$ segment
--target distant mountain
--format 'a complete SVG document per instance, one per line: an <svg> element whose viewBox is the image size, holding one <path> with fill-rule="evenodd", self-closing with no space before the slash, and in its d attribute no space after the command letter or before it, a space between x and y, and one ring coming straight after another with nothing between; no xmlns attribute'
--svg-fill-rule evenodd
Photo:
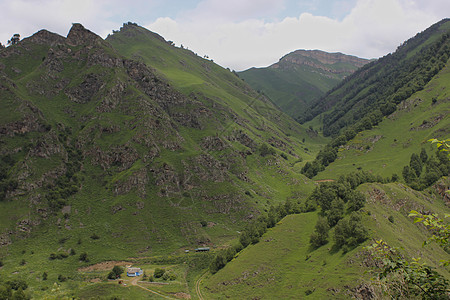
<svg viewBox="0 0 450 300"><path fill-rule="evenodd" d="M278 106L285 112L292 116L298 116L305 106L313 100L319 98L336 85L359 68L368 63L369 60L347 55L340 53L329 53L318 50L297 50L281 58L280 61L266 68L252 68L237 74L255 89L264 93Z"/></svg>

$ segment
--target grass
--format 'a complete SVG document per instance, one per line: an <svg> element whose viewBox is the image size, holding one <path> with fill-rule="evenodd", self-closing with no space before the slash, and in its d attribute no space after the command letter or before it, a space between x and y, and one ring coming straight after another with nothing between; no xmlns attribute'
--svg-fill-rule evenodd
<svg viewBox="0 0 450 300"><path fill-rule="evenodd" d="M434 146L426 141L432 138L446 138L450 132L449 104L450 88L450 67L446 66L436 77L431 80L423 90L412 95L405 103L400 104L399 109L390 116L386 118L377 126L371 130L362 132L338 151L338 159L327 167L325 171L319 173L314 179L336 179L343 174L361 169L388 177L395 173L400 176L403 167L409 163L411 154L420 152L423 147L430 155L436 151ZM422 126L428 122L434 126ZM438 117L439 121L435 121Z"/></svg>
<svg viewBox="0 0 450 300"><path fill-rule="evenodd" d="M370 263L370 259L362 247L371 243L370 239L362 245L346 253L333 250L333 230L330 231L329 243L315 250L309 247L309 237L313 230L317 219L317 212L303 214L290 215L281 220L274 228L268 230L257 244L247 247L222 269L215 274L206 276L202 285L202 292L206 298L223 299L253 298L266 299L282 298L339 299L347 299L353 295L352 289L362 283L370 284ZM449 212L439 195L431 189L419 193L397 183L388 184L363 184L357 189L366 194L367 203L363 210L363 223L370 231L371 239L382 239L392 246L401 248L402 252L408 259L422 257L422 262L435 267L445 278L450 278L450 274L446 268L440 267L439 260L448 257L447 253L434 243L422 248L423 243L431 234L421 226L414 224L412 219L407 216L409 211L413 209L442 213ZM374 284L374 291L381 296L381 290Z"/></svg>
<svg viewBox="0 0 450 300"><path fill-rule="evenodd" d="M278 298L300 298L323 299L329 297L345 298L345 294L333 295L327 290L331 288L338 288L358 282L360 278L359 267L355 264L349 264L349 258L354 252L344 255L340 252L330 254L327 249L331 245L326 245L312 252L309 245L309 236L313 231L317 217L317 212L287 216L263 236L258 244L248 247L216 274L205 279L202 290L207 298L223 299L227 298L236 299L236 297L269 299ZM312 292L308 297L308 290ZM345 265L345 270L341 267Z"/></svg>

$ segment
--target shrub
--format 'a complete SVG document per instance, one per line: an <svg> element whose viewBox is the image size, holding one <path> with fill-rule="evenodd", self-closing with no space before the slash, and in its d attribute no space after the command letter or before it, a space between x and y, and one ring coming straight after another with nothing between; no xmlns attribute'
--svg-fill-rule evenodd
<svg viewBox="0 0 450 300"><path fill-rule="evenodd" d="M59 274L58 277L58 281L63 282L64 282L68 279L63 275Z"/></svg>
<svg viewBox="0 0 450 300"><path fill-rule="evenodd" d="M177 279L177 275L172 273L171 275L170 273L169 280L172 281L173 281Z"/></svg>
<svg viewBox="0 0 450 300"><path fill-rule="evenodd" d="M200 221L200 223L202 227L206 227L207 226L207 222L205 220L201 220L203 221Z"/></svg>
<svg viewBox="0 0 450 300"><path fill-rule="evenodd" d="M328 232L330 228L326 219L324 218L319 218L316 224L314 231L311 235L310 238L310 243L312 247L317 248L327 243L328 241Z"/></svg>
<svg viewBox="0 0 450 300"><path fill-rule="evenodd" d="M162 278L165 282L166 281L168 280L170 276L169 273L167 273L167 272L163 274Z"/></svg>
<svg viewBox="0 0 450 300"><path fill-rule="evenodd" d="M90 238L94 240L100 239L100 237L95 233L91 235Z"/></svg>
<svg viewBox="0 0 450 300"><path fill-rule="evenodd" d="M156 268L154 272L154 275L152 275L156 278L160 278L164 275L165 271L165 270L160 268Z"/></svg>
<svg viewBox="0 0 450 300"><path fill-rule="evenodd" d="M394 218L391 214L388 218L389 222L394 223Z"/></svg>
<svg viewBox="0 0 450 300"><path fill-rule="evenodd" d="M47 280L48 276L47 272L43 272L42 276L42 280Z"/></svg>
<svg viewBox="0 0 450 300"><path fill-rule="evenodd" d="M84 252L80 254L79 259L80 261L87 262L89 261L88 256L86 252Z"/></svg>

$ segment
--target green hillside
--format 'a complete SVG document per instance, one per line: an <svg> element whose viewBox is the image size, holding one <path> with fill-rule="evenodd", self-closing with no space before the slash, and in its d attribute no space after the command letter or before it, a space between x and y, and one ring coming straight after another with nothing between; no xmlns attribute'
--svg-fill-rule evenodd
<svg viewBox="0 0 450 300"><path fill-rule="evenodd" d="M417 163L422 169L422 179L439 179L450 167L445 155L435 158L426 138L448 136L448 95L450 68L441 64L448 41L444 36L433 35L447 25L440 23L431 34L423 33L403 46L402 54L413 62L425 52L436 71L421 90L400 101L396 110L370 130L356 130L344 140L325 138L318 133L323 114L304 126L282 112L262 93L257 92L232 72L196 55L133 23L128 23L104 40L79 24L74 24L66 38L44 30L0 51L0 298L71 299L181 299L305 298L318 299L361 297L382 293L365 272L375 265L363 247L373 239L383 239L393 246L402 246L406 258L421 256L445 278L449 278L448 270L438 266L438 259L448 257L447 253L435 244L422 248L421 243L431 234L406 215L411 211L448 213L445 190L449 187L448 178L441 178L437 184L415 191L391 175L401 173L406 163L416 172ZM315 182L301 173L308 166L318 166L316 156L329 167L317 177L335 181ZM116 278L117 266L142 268L142 276ZM404 84L421 79L422 65ZM421 163L409 156L419 152ZM346 70L346 64L334 67ZM360 78L364 87L370 84ZM353 80L351 75L342 85ZM421 154L422 145L428 154Z"/></svg>
<svg viewBox="0 0 450 300"><path fill-rule="evenodd" d="M314 187L313 183L293 170L293 165L305 159L311 159L325 140L307 130L278 110L264 97L255 92L231 72L197 56L185 49L175 48L158 36L133 24L127 24L109 40L113 45L76 23L65 38L43 30L13 46L0 50L1 101L0 141L1 145L0 241L1 281L24 280L31 286L26 292L39 298L51 295L54 282L58 287L58 295L98 295L105 286L87 287L89 280L106 279L107 271L94 267L97 272L84 272L80 268L107 261L127 261L136 264L136 258L146 259L152 256L160 264L172 265L170 256L184 255L184 250L205 246L216 248L238 237L238 229L273 204L283 202L289 198L295 201L307 195ZM132 44L141 55L121 53L120 37L127 38L125 49ZM180 285L185 293L186 269L180 268ZM155 268L150 261L139 261L140 265ZM156 54L159 63L151 61Z"/></svg>
<svg viewBox="0 0 450 300"><path fill-rule="evenodd" d="M426 141L432 138L444 139L450 135L450 67L448 63L424 88L399 104L396 112L386 117L375 127L370 130L363 131L345 145L339 148L337 159L314 178L321 179L337 179L340 175L361 169L390 178L394 174L401 176L402 168L410 163L410 158L413 153L419 154L422 147L426 150L429 156L433 155L436 151L434 146Z"/></svg>
<svg viewBox="0 0 450 300"><path fill-rule="evenodd" d="M310 102L321 97L329 90L355 71L360 67L370 61L363 59L338 53L328 53L317 50L308 51L304 50L297 50L281 58L279 62L265 68L253 68L237 73L254 89L263 92L282 110L291 116L296 117L305 109Z"/></svg>
<svg viewBox="0 0 450 300"><path fill-rule="evenodd" d="M416 92L422 90L427 83L444 67L448 60L450 51L450 23L449 19L444 19L402 44L396 51L366 65L350 76L340 84L331 90L323 97L313 102L297 119L302 123L307 122L320 115L324 136L337 136L347 129L358 132L364 129L369 129L380 122L383 116L389 115L396 110L396 106Z"/></svg>
<svg viewBox="0 0 450 300"><path fill-rule="evenodd" d="M371 281L372 275L369 271L374 265L374 261L364 247L371 244L373 240L382 238L393 246L402 247L404 255L408 257L422 257L422 262L439 267L439 259L448 258L448 253L434 243L422 248L422 242L429 238L429 233L413 222L412 218L406 217L411 209L424 210L441 213L448 210L438 192L431 189L424 193L418 193L401 184L394 184L363 184L358 189L367 197L367 203L363 211L363 224L370 229L370 240L356 248L347 252L334 250L333 231L330 235L330 241L325 245L315 250L310 247L309 239L317 219L317 213L308 213L291 215L286 217L264 235L258 243L245 249L222 269L215 274L206 276L202 281L202 292L205 299L230 299L247 298L270 299L278 298L291 299L367 299L385 296L376 281ZM445 278L450 278L449 270L440 266L439 271Z"/></svg>
<svg viewBox="0 0 450 300"><path fill-rule="evenodd" d="M447 132L445 128L448 123L445 112L448 106L445 93L441 94L437 88L432 96L430 81L439 78L441 72L448 63L450 52L450 21L446 19L439 22L402 44L395 52L366 65L350 76L339 85L322 98L312 104L305 112L299 121L309 121L305 125L315 128L326 136L333 136L333 140L320 152L313 162L305 164L301 172L311 178L317 175L338 158L338 152L359 147L354 144L345 145L359 133L376 128L380 123L391 124L384 128L389 131L392 138L392 146L379 148L373 154L378 153L378 162L371 157L363 162L365 166L375 165L383 160L379 151L390 151L395 148L399 139L403 141L399 149L408 147L410 143L416 144L424 142L424 138L435 133L443 137ZM364 144L363 149L359 148L358 157L363 152L369 152L373 144L379 141L383 134L370 135L365 137L356 139L356 144ZM387 118L394 118L397 114L404 117L398 122L383 121ZM410 156L414 149L410 147L408 151L400 150L392 155L401 153ZM447 79L435 83L446 89L448 85ZM377 168L393 164L390 162L378 164ZM350 158L357 169L364 166L356 166L357 159ZM422 102L426 102L415 112L411 112ZM395 167L383 173L394 174ZM399 165L397 163L397 173L402 171ZM404 106L408 107L402 114L401 110ZM394 134L397 126L402 128ZM444 132L436 132L439 127ZM441 97L441 101L437 102L437 97ZM333 178L337 177L340 173L336 173ZM421 152L420 148L414 151ZM406 160L402 158L402 163Z"/></svg>

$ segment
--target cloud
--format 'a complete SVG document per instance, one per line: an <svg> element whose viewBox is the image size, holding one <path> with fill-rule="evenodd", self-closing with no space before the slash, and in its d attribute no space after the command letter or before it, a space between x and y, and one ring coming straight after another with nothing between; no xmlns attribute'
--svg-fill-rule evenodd
<svg viewBox="0 0 450 300"><path fill-rule="evenodd" d="M243 20L239 17L233 18L215 17L219 10L225 9L223 1L205 0L200 3L192 13L196 16L208 15L208 18L161 18L146 26L151 30L157 32L166 38L187 46L194 51L198 51L200 55L206 54L223 66L238 70L242 70L254 66L266 66L275 62L285 54L298 49L319 49L332 52L341 52L367 58L376 58L394 51L400 43L445 17L445 13L450 11L449 5L444 1L438 1L442 7L448 7L448 10L432 9L429 1L427 10L424 1L400 0L359 0L353 8L341 21L327 17L303 13L296 17L287 17L278 21L265 21L256 17ZM270 5L266 3L260 10L270 9ZM246 9L244 5L242 14L246 16ZM227 12L223 15L228 16L231 12Z"/></svg>
<svg viewBox="0 0 450 300"><path fill-rule="evenodd" d="M254 66L265 66L270 65L289 52L299 49L319 49L332 52L341 52L368 58L379 57L395 50L400 43L445 17L450 9L450 0L336 0L332 1L326 0L227 0L136 0L129 2L118 0L39 0L0 0L0 40L4 43L15 33L20 33L23 38L43 28L65 36L70 28L72 22L79 22L91 30L104 37L114 29L118 29L123 22L131 21L143 24L149 29L158 33L167 39L188 47L200 55L207 55L223 66L238 70L242 70Z"/></svg>
<svg viewBox="0 0 450 300"><path fill-rule="evenodd" d="M100 34L111 31L114 27L114 23L108 20L115 11L104 8L112 5L115 1L110 2L102 0L100 1L80 0L76 1L66 0L44 0L40 1L24 0L7 1L1 1L2 10L0 13L1 23L0 40L5 41L14 33L19 32L22 37L26 37L43 28L65 36L70 28L71 23L80 23Z"/></svg>

